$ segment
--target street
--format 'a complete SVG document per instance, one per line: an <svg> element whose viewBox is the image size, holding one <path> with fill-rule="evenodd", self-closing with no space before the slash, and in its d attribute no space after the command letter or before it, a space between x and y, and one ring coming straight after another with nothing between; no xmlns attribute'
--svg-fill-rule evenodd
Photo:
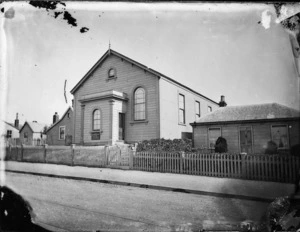
<svg viewBox="0 0 300 232"><path fill-rule="evenodd" d="M166 231L198 231L202 229L234 229L242 222L246 220L257 222L263 219L268 203L228 198L224 198L183 193L115 185L90 182L86 181L72 180L6 172L6 185L29 201L36 215L35 221L42 225L49 226L50 230L63 231Z"/></svg>

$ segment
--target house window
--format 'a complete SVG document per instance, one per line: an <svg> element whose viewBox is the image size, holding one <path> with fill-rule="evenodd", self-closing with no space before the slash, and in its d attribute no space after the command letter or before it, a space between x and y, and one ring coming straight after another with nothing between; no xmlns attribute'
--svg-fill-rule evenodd
<svg viewBox="0 0 300 232"><path fill-rule="evenodd" d="M7 138L11 138L12 136L12 130L7 130Z"/></svg>
<svg viewBox="0 0 300 232"><path fill-rule="evenodd" d="M288 130L287 125L272 125L271 127L272 141L274 141L277 145L278 148L287 148L289 147L288 142Z"/></svg>
<svg viewBox="0 0 300 232"><path fill-rule="evenodd" d="M95 131L101 130L100 129L100 124L101 118L100 111L101 110L98 109L94 110L93 115L92 123L93 121L92 130Z"/></svg>
<svg viewBox="0 0 300 232"><path fill-rule="evenodd" d="M208 131L208 136L209 148L214 148L215 146L215 144L217 140L221 135L221 128L209 128Z"/></svg>
<svg viewBox="0 0 300 232"><path fill-rule="evenodd" d="M115 78L116 76L116 72L114 68L110 68L112 69L109 69L108 74L108 78Z"/></svg>
<svg viewBox="0 0 300 232"><path fill-rule="evenodd" d="M179 123L181 124L185 124L185 96L183 94L179 94Z"/></svg>
<svg viewBox="0 0 300 232"><path fill-rule="evenodd" d="M212 107L210 106L208 106L208 112L212 112Z"/></svg>
<svg viewBox="0 0 300 232"><path fill-rule="evenodd" d="M145 90L142 88L140 87L136 89L134 93L134 120L145 120L146 118L146 107Z"/></svg>
<svg viewBox="0 0 300 232"><path fill-rule="evenodd" d="M61 126L60 128L59 126L59 140L64 140L65 138L65 126Z"/></svg>
<svg viewBox="0 0 300 232"><path fill-rule="evenodd" d="M28 142L28 132L24 132L24 141L27 142Z"/></svg>
<svg viewBox="0 0 300 232"><path fill-rule="evenodd" d="M200 118L200 102L199 101L195 101L195 107L196 115L196 119Z"/></svg>

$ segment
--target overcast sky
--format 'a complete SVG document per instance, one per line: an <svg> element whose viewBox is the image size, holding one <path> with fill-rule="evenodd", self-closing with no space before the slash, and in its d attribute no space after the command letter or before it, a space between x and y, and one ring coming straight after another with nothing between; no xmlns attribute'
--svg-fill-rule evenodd
<svg viewBox="0 0 300 232"><path fill-rule="evenodd" d="M271 5L243 4L173 4L78 3L66 2L66 9L77 21L78 27L71 26L60 14L57 18L52 17L54 12L35 8L27 3L9 2L0 4L7 11L11 6L14 12L14 18L4 18L5 13L0 13L2 54L1 68L2 74L1 87L2 95L7 86L5 113L6 120L12 123L18 111L22 123L26 120L51 124L53 115L56 111L61 116L71 103L72 96L69 92L76 84L107 50L110 39L112 49L168 76L186 85L217 102L220 100L220 95L225 95L228 105L240 105L276 102L291 107L299 109L299 80L295 68L294 60L288 36L280 24L275 23L275 11ZM67 104L64 97L64 83L67 79ZM82 27L90 28L84 33L79 32ZM262 15L266 16L263 20Z"/></svg>

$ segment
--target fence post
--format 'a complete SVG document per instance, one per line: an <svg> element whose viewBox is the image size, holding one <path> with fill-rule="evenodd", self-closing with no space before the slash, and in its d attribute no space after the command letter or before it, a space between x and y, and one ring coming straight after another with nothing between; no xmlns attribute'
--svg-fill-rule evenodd
<svg viewBox="0 0 300 232"><path fill-rule="evenodd" d="M9 144L8 150L6 149L7 152L5 152L9 154L4 154L6 155L2 158L5 160L11 160L12 154L11 156L12 152L11 149L12 151L11 144Z"/></svg>
<svg viewBox="0 0 300 232"><path fill-rule="evenodd" d="M105 148L105 166L108 166L108 158L109 154L108 149L109 148L108 145L105 145L104 150Z"/></svg>
<svg viewBox="0 0 300 232"><path fill-rule="evenodd" d="M183 168L184 163L183 165L184 161L185 154L184 151L181 151L180 154L180 171L179 169L180 173L183 173L183 170L184 166Z"/></svg>
<svg viewBox="0 0 300 232"><path fill-rule="evenodd" d="M47 149L48 145L46 144L43 145L44 149L44 163L47 163L46 154L47 156Z"/></svg>
<svg viewBox="0 0 300 232"><path fill-rule="evenodd" d="M246 153L240 153L241 157L241 170L242 168L241 172L242 174L241 178L246 179L247 177L246 162Z"/></svg>
<svg viewBox="0 0 300 232"><path fill-rule="evenodd" d="M137 152L131 148L129 152L129 169L133 169L133 156L135 156L135 152Z"/></svg>
<svg viewBox="0 0 300 232"><path fill-rule="evenodd" d="M71 166L74 166L74 162L75 150L75 144L71 144L70 149L71 147Z"/></svg>
<svg viewBox="0 0 300 232"><path fill-rule="evenodd" d="M22 142L21 147L21 155L20 159L21 157L21 162L23 162L23 158L24 148L24 144Z"/></svg>

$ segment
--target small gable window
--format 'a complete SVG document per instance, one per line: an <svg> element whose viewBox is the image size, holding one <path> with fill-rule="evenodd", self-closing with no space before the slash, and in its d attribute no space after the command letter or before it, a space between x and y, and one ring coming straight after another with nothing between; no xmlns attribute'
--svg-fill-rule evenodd
<svg viewBox="0 0 300 232"><path fill-rule="evenodd" d="M114 68L110 68L112 69L109 69L108 74L108 78L116 78L116 70Z"/></svg>

